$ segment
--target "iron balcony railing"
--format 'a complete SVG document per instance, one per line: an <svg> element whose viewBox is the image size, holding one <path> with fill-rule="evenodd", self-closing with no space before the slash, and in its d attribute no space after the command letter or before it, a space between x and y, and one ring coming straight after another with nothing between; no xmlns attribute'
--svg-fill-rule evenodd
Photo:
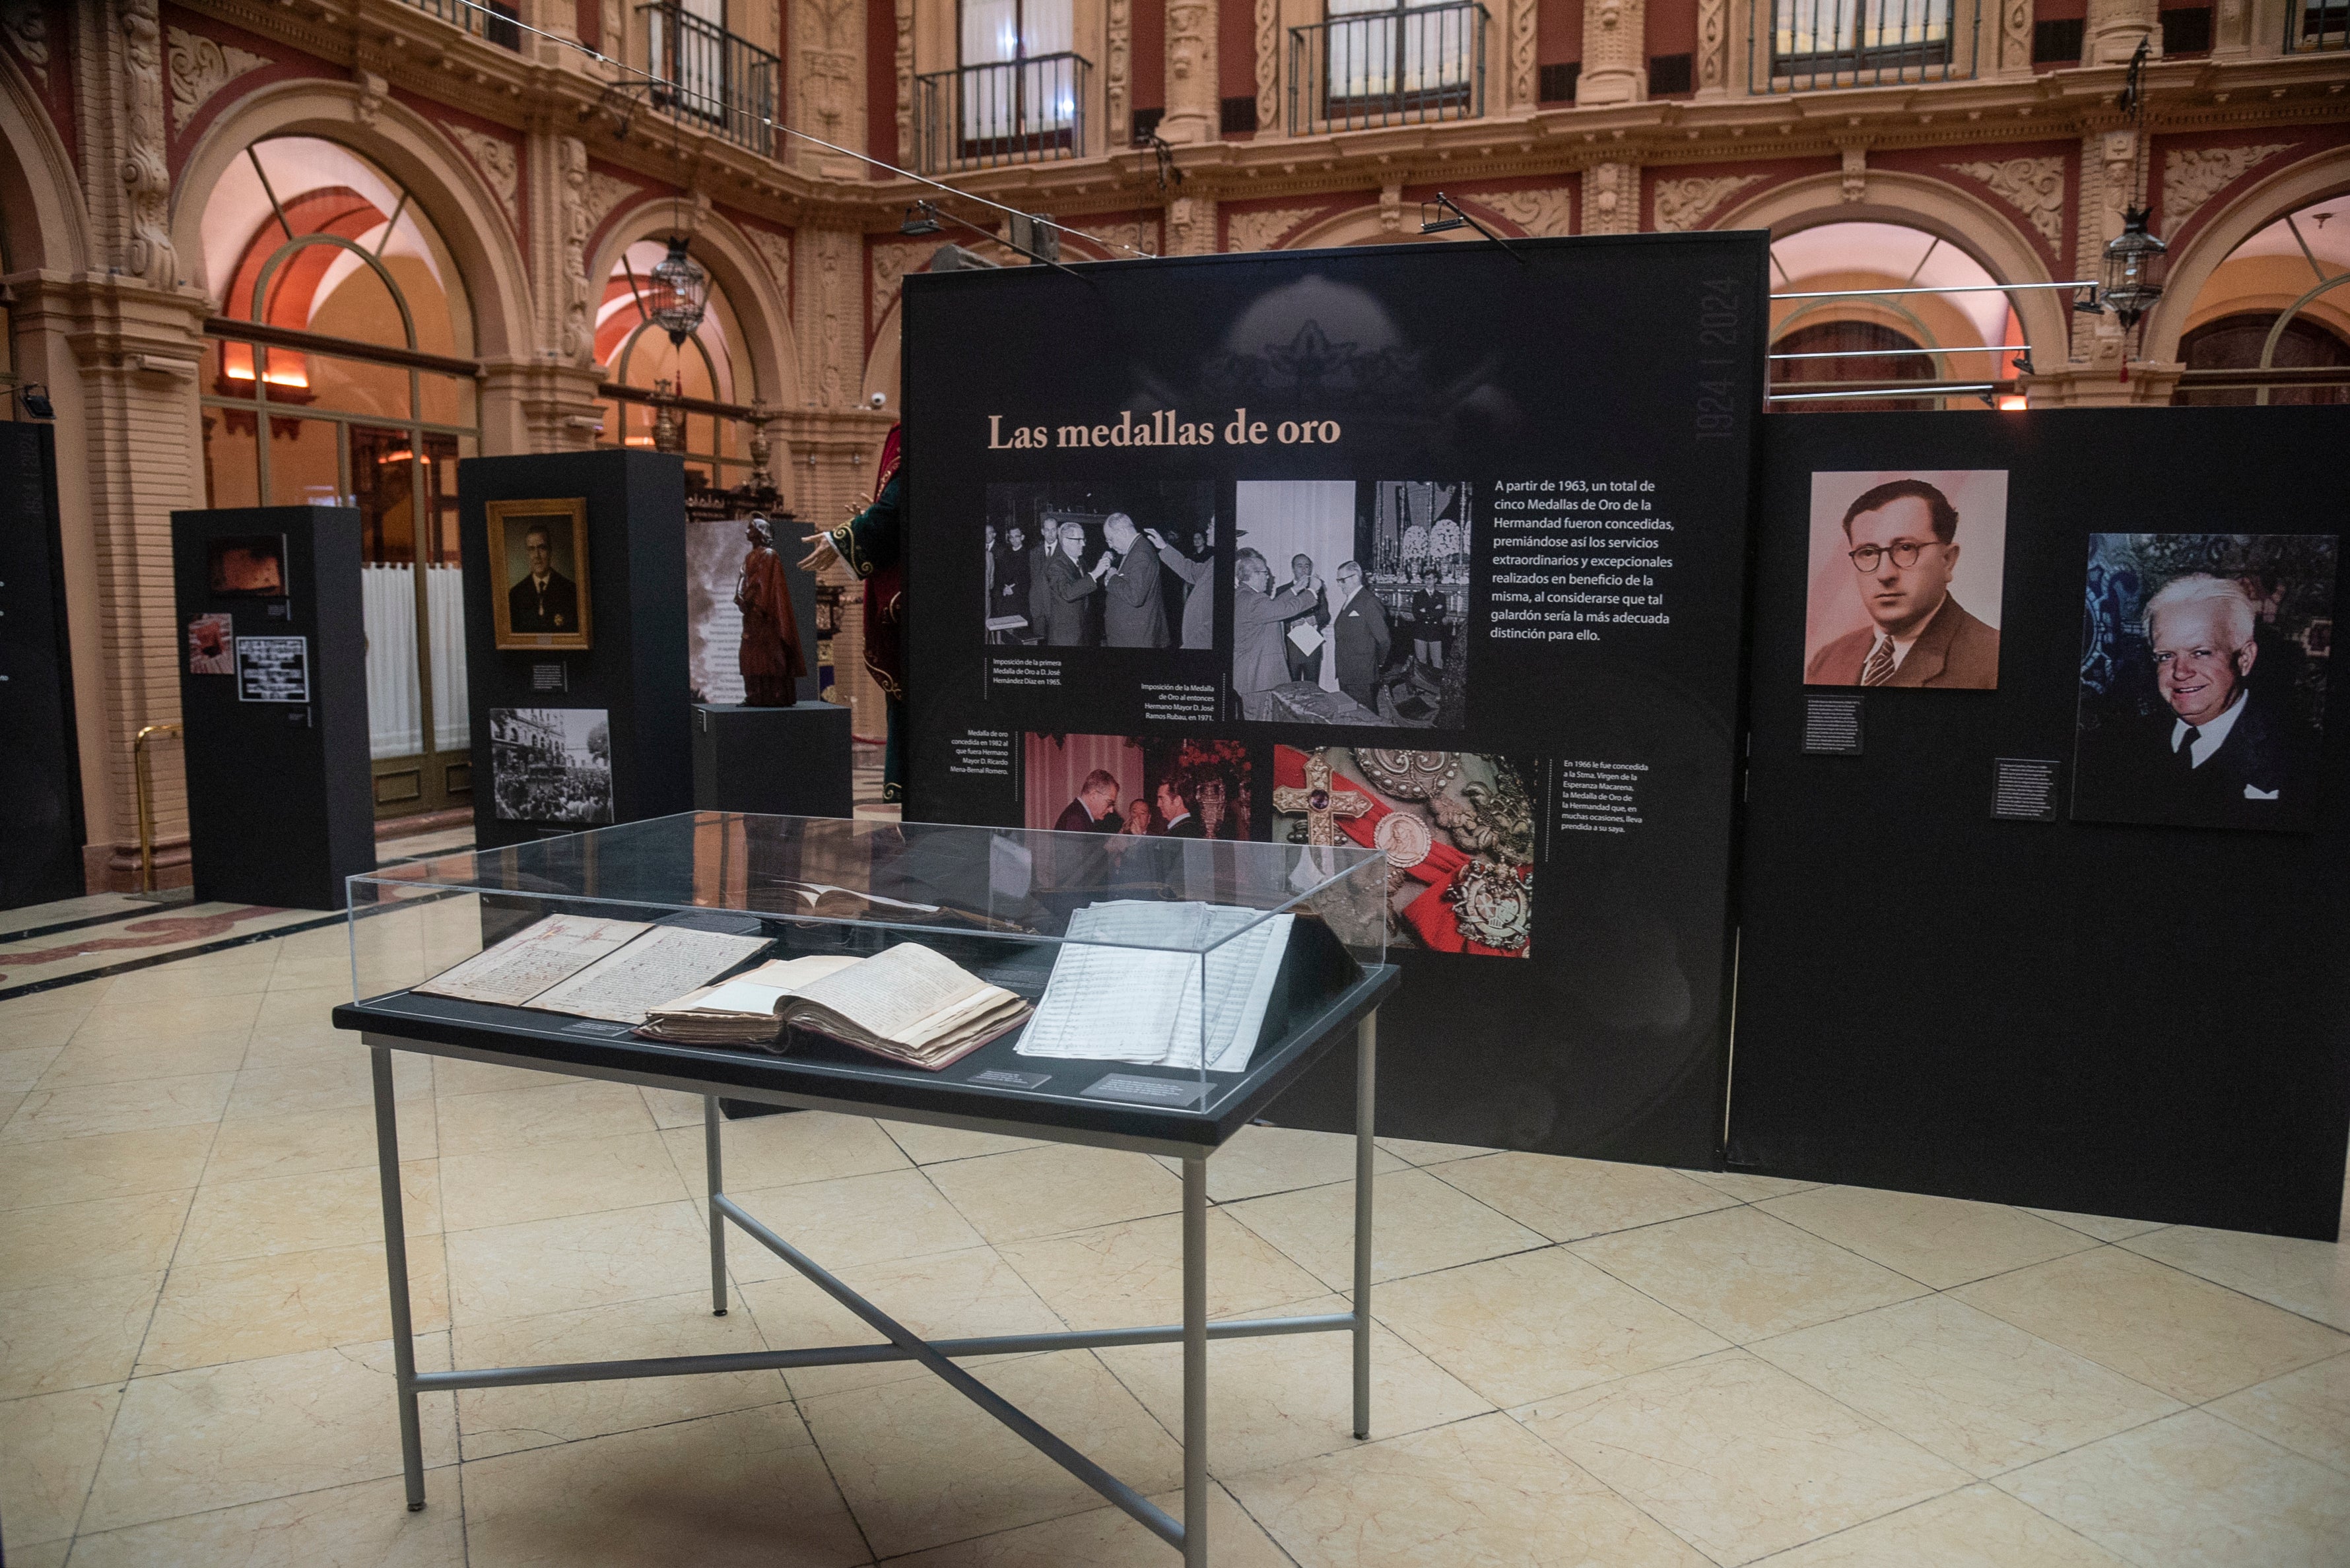
<svg viewBox="0 0 2350 1568"><path fill-rule="evenodd" d="M2350 0L2288 0L2284 43L2286 53L2350 50Z"/></svg>
<svg viewBox="0 0 2350 1568"><path fill-rule="evenodd" d="M1091 63L1078 55L1066 52L965 67L915 78L916 138L922 172L1086 157Z"/></svg>
<svg viewBox="0 0 2350 1568"><path fill-rule="evenodd" d="M1487 10L1481 4L1452 4L1343 16L1290 30L1288 129L1293 135L1409 123L1482 118L1484 107Z"/></svg>
<svg viewBox="0 0 2350 1568"><path fill-rule="evenodd" d="M684 9L674 0L638 6L644 67L652 78L651 102L684 125L697 127L759 154L773 156L773 122L780 118L782 73L777 56Z"/></svg>
<svg viewBox="0 0 2350 1568"><path fill-rule="evenodd" d="M520 51L522 33L516 23L520 13L509 0L481 0L475 4L467 4L461 0L407 0L409 5L449 21L466 31L511 50Z"/></svg>
<svg viewBox="0 0 2350 1568"><path fill-rule="evenodd" d="M1759 2L1749 12L1749 83L1755 92L1777 93L1907 82L1965 79L1974 78L1981 29L1981 0L1773 0Z"/></svg>

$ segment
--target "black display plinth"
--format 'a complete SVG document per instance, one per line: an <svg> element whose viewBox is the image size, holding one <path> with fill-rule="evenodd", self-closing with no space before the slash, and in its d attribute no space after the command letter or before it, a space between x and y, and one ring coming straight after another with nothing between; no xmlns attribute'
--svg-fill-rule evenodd
<svg viewBox="0 0 2350 1568"><path fill-rule="evenodd" d="M345 907L345 877L376 867L361 592L361 514L354 508L301 507L180 511L172 514L181 697L194 895L197 900L328 910Z"/></svg>
<svg viewBox="0 0 2350 1568"><path fill-rule="evenodd" d="M692 755L693 806L697 809L798 816L851 816L853 810L850 709L827 701L803 701L791 707L756 708L729 705L698 705L693 711Z"/></svg>
<svg viewBox="0 0 2350 1568"><path fill-rule="evenodd" d="M82 856L85 830L67 625L54 441L51 426L27 421L0 421L0 730L9 740L0 750L0 799L7 802L8 831L0 834L0 909L78 897L86 892Z"/></svg>
<svg viewBox="0 0 2350 1568"><path fill-rule="evenodd" d="M475 843L484 848L688 810L691 795L683 461L675 455L630 450L469 459L460 463L461 531L465 578L467 670L474 758ZM518 580L508 558L494 559L487 519L490 503L574 501L583 504L588 647L498 648L497 611Z"/></svg>

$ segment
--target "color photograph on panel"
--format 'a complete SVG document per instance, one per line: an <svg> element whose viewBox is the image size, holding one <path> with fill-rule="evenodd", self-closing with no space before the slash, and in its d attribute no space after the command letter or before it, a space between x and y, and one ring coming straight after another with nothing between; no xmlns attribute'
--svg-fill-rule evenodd
<svg viewBox="0 0 2350 1568"><path fill-rule="evenodd" d="M2091 535L2083 630L2073 816L2080 820L2306 832L2314 826L2337 563L2334 537L2306 535Z"/></svg>
<svg viewBox="0 0 2350 1568"><path fill-rule="evenodd" d="M1814 472L1812 476L1810 557L1804 654L1806 685L1986 690L1997 688L2008 490L2006 471Z"/></svg>

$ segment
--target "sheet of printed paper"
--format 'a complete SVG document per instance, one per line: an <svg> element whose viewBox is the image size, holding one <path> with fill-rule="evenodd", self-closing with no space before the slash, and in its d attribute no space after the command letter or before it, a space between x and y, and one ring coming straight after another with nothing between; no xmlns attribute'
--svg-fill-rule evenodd
<svg viewBox="0 0 2350 1568"><path fill-rule="evenodd" d="M1310 619L1301 618L1292 623L1287 635L1289 641L1296 647L1301 655L1311 656L1326 639Z"/></svg>
<svg viewBox="0 0 2350 1568"><path fill-rule="evenodd" d="M1256 909L1221 906L1209 909L1211 938L1225 939L1205 955L1204 984L1189 986L1171 1036L1170 1065L1197 1066L1204 1048L1210 1071L1243 1072L1254 1050L1295 917L1286 913L1267 917Z"/></svg>
<svg viewBox="0 0 2350 1568"><path fill-rule="evenodd" d="M770 945L768 937L709 931L677 926L655 926L619 950L539 993L523 1005L535 1009L630 1023L642 1023L650 1011L703 984Z"/></svg>
<svg viewBox="0 0 2350 1568"><path fill-rule="evenodd" d="M863 961L858 955L810 955L792 961L772 961L717 986L693 1004L698 1011L772 1014L780 999L797 994L815 981Z"/></svg>
<svg viewBox="0 0 2350 1568"><path fill-rule="evenodd" d="M417 992L498 1005L519 1006L553 985L589 967L650 929L648 923L566 915L550 916L413 989ZM688 987L680 987L667 994L678 994Z"/></svg>
<svg viewBox="0 0 2350 1568"><path fill-rule="evenodd" d="M1196 992L1210 908L1201 902L1117 900L1093 905L1071 914L1067 941L1060 948L1047 988L1014 1050L1024 1055L1165 1064L1177 1049L1173 1032L1187 994ZM1196 1032L1189 1055L1197 1060Z"/></svg>

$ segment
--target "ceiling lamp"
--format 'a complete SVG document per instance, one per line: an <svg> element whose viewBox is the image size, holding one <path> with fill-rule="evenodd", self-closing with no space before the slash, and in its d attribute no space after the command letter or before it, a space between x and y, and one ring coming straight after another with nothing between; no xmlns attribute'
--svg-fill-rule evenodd
<svg viewBox="0 0 2350 1568"><path fill-rule="evenodd" d="M669 254L648 275L648 313L650 319L666 332L673 346L681 346L686 337L696 332L704 320L709 287L709 274L689 256L686 237L678 234L669 240Z"/></svg>
<svg viewBox="0 0 2350 1568"><path fill-rule="evenodd" d="M2168 267L2168 244L2148 231L2148 210L2133 206L2125 211L2123 231L2104 247L2104 300L2127 332L2150 310L2163 295L2163 278Z"/></svg>

